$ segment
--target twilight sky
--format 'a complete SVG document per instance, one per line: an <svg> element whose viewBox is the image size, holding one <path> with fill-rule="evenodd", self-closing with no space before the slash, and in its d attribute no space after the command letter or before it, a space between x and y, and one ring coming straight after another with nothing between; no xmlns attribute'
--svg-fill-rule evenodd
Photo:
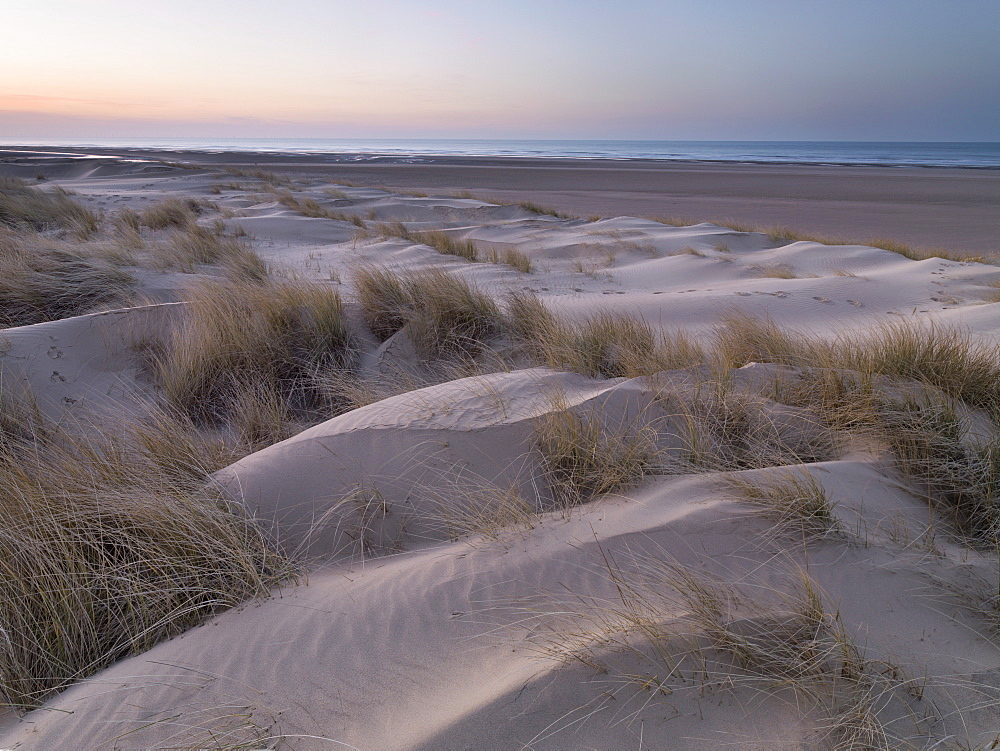
<svg viewBox="0 0 1000 751"><path fill-rule="evenodd" d="M438 137L792 140L1000 140L1000 0L506 0L497 3L462 0L10 0L4 3L0 72L0 138L193 137Z"/></svg>

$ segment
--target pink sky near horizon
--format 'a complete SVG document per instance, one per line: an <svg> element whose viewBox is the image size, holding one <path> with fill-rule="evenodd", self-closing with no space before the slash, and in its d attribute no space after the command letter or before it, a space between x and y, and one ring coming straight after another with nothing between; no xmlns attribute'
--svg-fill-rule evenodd
<svg viewBox="0 0 1000 751"><path fill-rule="evenodd" d="M1000 57L990 29L1000 28L1000 4L969 0L946 4L927 0L842 1L833 8L787 0L706 0L698 5L677 1L626 0L615 6L583 0L514 1L492 6L445 0L424 3L372 0L365 4L323 0L175 2L40 0L36 3L14 2L5 11L6 39L0 50L0 137L197 136L671 138L921 140L1000 140Z"/></svg>

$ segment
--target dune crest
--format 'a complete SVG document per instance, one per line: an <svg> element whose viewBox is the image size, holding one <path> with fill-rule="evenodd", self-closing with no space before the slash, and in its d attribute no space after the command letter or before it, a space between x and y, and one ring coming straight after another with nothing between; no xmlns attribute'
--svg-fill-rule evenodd
<svg viewBox="0 0 1000 751"><path fill-rule="evenodd" d="M575 219L526 204L504 206L473 196L424 196L239 170L223 171L108 162L53 166L51 178L106 215L89 236L75 241L73 258L118 264L133 305L2 330L0 364L4 397L27 397L39 413L3 412L4 462L89 461L83 479L101 474L104 458L145 462L178 490L259 531L265 561L293 559L271 596L222 611L156 645L124 646L88 672L76 667L15 713L0 714L0 747L24 749L95 748L487 749L670 748L682 749L929 748L952 741L989 749L1000 723L996 538L1000 530L1000 350L1000 268L985 263L932 257L918 261L884 248L799 241L705 223L681 227L636 217ZM124 498L138 489L109 472L94 488ZM65 227L23 234L34 243L72 230Z"/></svg>

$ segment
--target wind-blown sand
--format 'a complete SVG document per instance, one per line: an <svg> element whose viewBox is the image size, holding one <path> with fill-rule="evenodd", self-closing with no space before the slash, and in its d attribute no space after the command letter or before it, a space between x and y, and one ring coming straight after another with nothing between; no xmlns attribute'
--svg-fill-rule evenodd
<svg viewBox="0 0 1000 751"><path fill-rule="evenodd" d="M232 611L73 685L24 717L0 716L0 747L21 749L206 748L509 749L787 749L831 747L840 732L831 726L874 706L897 748L989 747L1000 727L1000 651L992 622L955 595L995 581L997 561L944 534L931 538L928 503L894 470L890 459L859 444L804 467L829 495L841 532L809 543L802 532L783 533L713 472L653 474L637 485L568 511L554 511L532 432L539 417L565 409L601 412L613 426L657 419L680 435L679 418L655 398L664 389L695 395L705 371L671 371L659 379L598 379L536 366L418 387L341 415L241 459L214 477L228 493L269 522L284 542L317 558L305 583ZM401 269L443 268L499 298L509 289L534 291L557 314L578 321L600 310L636 314L663 330L684 330L706 342L723 312L763 315L796 330L827 336L869 330L881 321L917 320L968 328L980 342L998 341L997 266L932 258L916 261L879 248L798 242L780 245L764 235L709 224L675 227L640 218L562 219L470 198L418 197L319 181L297 187L296 195L351 216L406 222L409 229L447 229L488 249L518 249L529 256L535 269L527 275L504 264L470 263L402 238L361 237L349 221L304 217L260 190L210 190L238 177L110 160L45 166L51 179L107 213L176 195L209 199L232 211L224 222L252 233L255 250L274 267L338 285L351 301L353 270L365 260ZM50 416L69 421L94 413L141 412L153 389L127 350L133 337L165 325L181 306L180 274L146 274L144 283L157 304L6 330L0 366L5 384L22 383ZM801 592L805 574L872 679L865 704L853 693L828 706L751 667L725 669L692 646L679 570L725 583L725 599L747 603L751 613L737 625L753 636L755 606L794 609L778 592ZM682 625L662 646L677 662L674 674L645 645L649 632L611 630L612 614L628 607L617 571L645 571L645 597L660 598L665 632ZM508 524L470 533L470 499L489 486L517 489L533 506ZM413 353L398 339L364 353L367 371L408 372ZM732 371L733 388L762 388L790 371L783 366L757 363ZM378 521L357 530L357 506L338 502L360 488L378 494ZM768 409L794 426L797 410L768 400ZM862 217L837 226L843 235L870 231ZM750 481L786 472L766 467L739 473ZM394 165L381 179L413 173Z"/></svg>

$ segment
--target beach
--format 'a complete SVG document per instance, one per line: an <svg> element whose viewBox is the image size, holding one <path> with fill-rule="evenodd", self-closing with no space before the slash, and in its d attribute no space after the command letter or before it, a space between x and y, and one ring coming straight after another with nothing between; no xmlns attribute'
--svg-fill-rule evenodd
<svg viewBox="0 0 1000 751"><path fill-rule="evenodd" d="M15 749L495 749L775 749L992 747L1000 720L995 487L1000 486L1000 267L992 264L1000 171L956 169L582 162L483 158L335 161L333 157L128 151L46 154L0 151L4 260L0 477L7 525L0 537L3 672L0 747ZM765 228L775 224L854 240L820 242ZM884 235L911 245L862 241Z"/></svg>
<svg viewBox="0 0 1000 751"><path fill-rule="evenodd" d="M694 222L726 219L765 225L784 225L804 232L858 240L884 237L926 248L941 247L990 256L1000 252L1000 170L916 167L679 163L633 160L624 161L471 157L419 157L373 156L357 162L355 155L283 155L239 152L221 153L116 149L87 149L87 153L130 156L226 166L257 167L298 176L435 193L469 191L512 201L530 201L580 216L671 216Z"/></svg>

